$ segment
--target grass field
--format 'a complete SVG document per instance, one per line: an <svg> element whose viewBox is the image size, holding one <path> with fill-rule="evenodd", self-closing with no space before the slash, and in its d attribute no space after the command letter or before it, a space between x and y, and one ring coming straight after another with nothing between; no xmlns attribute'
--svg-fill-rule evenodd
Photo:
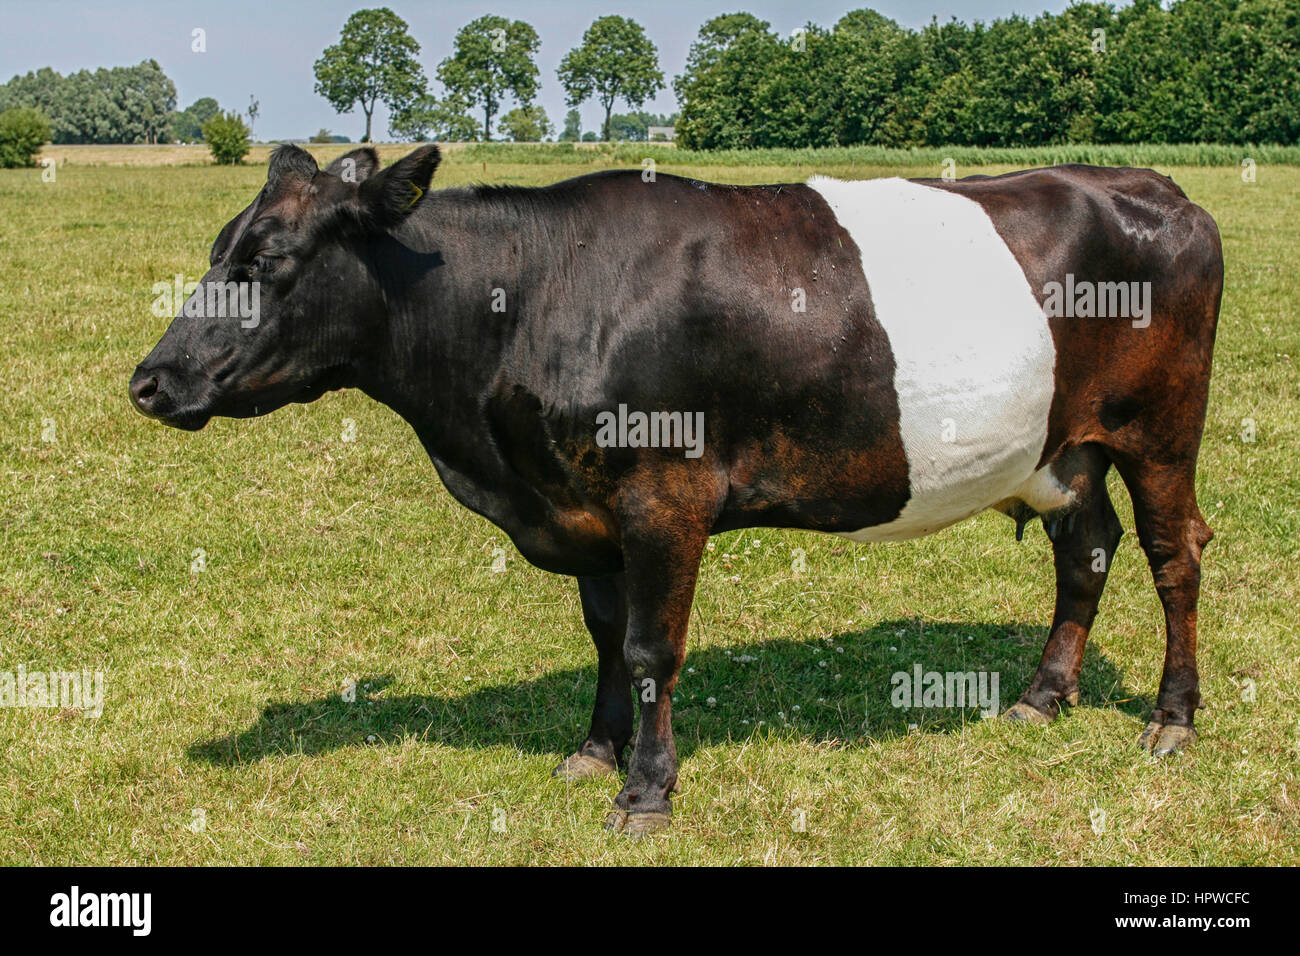
<svg viewBox="0 0 1300 956"><path fill-rule="evenodd" d="M1024 167L1074 162L1103 165L1160 166L1240 166L1247 160L1256 164L1300 166L1300 146L1201 144L1073 144L1025 147L924 147L902 148L871 146L694 151L663 143L493 143L440 143L445 159L452 164L578 165L585 168L612 163L636 167L647 157L660 163L709 167L788 166L796 168L842 166L857 174L857 167L879 166L905 169L941 168L947 160L961 166L1010 165ZM63 166L119 165L123 166L212 165L211 153L205 145L168 145L146 146L46 145L40 156ZM379 143L374 146L386 163L412 149L412 144ZM357 144L311 145L314 154L327 160L355 148ZM251 164L266 163L274 144L254 144L245 160Z"/></svg>
<svg viewBox="0 0 1300 956"><path fill-rule="evenodd" d="M595 661L571 581L528 567L499 531L450 500L404 422L358 393L339 393L253 421L216 420L197 435L167 429L132 412L126 379L168 324L150 313L154 282L201 276L213 236L260 188L265 168L67 166L48 184L38 170L0 171L0 671L102 670L107 684L102 717L49 709L0 709L0 863L209 864L465 863L1300 864L1300 489L1299 276L1300 167L1260 165L1254 185L1235 166L1163 168L1218 219L1226 244L1227 284L1199 482L1200 503L1218 537L1207 550L1201 611L1202 739L1186 754L1157 763L1135 747L1159 680L1163 620L1121 487L1111 488L1126 529L1085 662L1081 704L1048 728L981 720L976 711L902 711L889 706L890 674L913 669L998 671L1004 708L1025 688L1039 656L1054 602L1049 544L1036 524L1017 545L1008 519L991 513L917 543L858 546L830 536L769 530L721 535L705 559L675 716L682 779L671 835L631 843L599 828L619 784L611 778L565 786L547 774L583 737L594 690ZM543 184L592 167L490 162L447 162L437 181ZM679 166L664 160L659 169L736 183L802 179L814 169L788 166ZM858 164L815 170L855 178L897 172Z"/></svg>

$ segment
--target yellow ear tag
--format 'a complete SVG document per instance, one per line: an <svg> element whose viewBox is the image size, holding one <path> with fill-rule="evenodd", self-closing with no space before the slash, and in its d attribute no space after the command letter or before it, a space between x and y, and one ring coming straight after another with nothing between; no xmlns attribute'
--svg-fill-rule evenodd
<svg viewBox="0 0 1300 956"><path fill-rule="evenodd" d="M424 191L413 182L409 183L413 192L413 197L407 204L406 208L410 208L412 206L422 198Z"/></svg>

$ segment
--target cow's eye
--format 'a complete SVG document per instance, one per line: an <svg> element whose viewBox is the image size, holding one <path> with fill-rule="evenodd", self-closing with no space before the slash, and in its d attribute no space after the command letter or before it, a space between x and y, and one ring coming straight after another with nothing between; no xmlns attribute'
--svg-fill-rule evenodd
<svg viewBox="0 0 1300 956"><path fill-rule="evenodd" d="M248 269L251 278L255 278L260 275L264 275L272 271L274 267L274 257L263 255L258 255L252 259Z"/></svg>

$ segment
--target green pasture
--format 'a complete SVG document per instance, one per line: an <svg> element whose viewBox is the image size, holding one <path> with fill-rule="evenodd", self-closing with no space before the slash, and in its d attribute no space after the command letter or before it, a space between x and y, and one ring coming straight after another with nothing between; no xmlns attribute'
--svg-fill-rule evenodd
<svg viewBox="0 0 1300 956"><path fill-rule="evenodd" d="M1027 686L1054 606L1049 544L1036 524L1017 545L1010 520L991 513L917 543L859 546L835 537L767 529L719 536L706 556L674 715L682 778L671 834L633 842L601 830L617 780L565 785L548 774L582 739L594 693L595 660L572 582L527 566L497 529L451 501L404 421L358 393L339 393L253 421L216 420L198 434L169 430L136 414L125 399L128 376L168 324L151 313L153 283L202 276L215 233L256 194L266 168L59 166L51 183L37 170L0 171L0 672L102 671L103 716L46 708L0 708L0 864L813 864L1300 864L1300 381L1299 166L1258 161L1250 184L1233 154L1220 165L1161 166L1220 222L1228 272L1199 482L1200 504L1217 536L1206 552L1201 612L1202 738L1186 754L1155 762L1135 746L1160 679L1164 623L1121 485L1112 489L1126 529L1085 661L1081 703L1047 728L981 719L977 710L901 710L890 706L891 674L912 669L998 672L1004 708ZM717 165L659 148L658 169L727 182L793 181L817 171L841 176L938 175L940 170L777 156ZM547 162L474 148L451 153L435 182L544 184L612 162L640 166L632 154Z"/></svg>

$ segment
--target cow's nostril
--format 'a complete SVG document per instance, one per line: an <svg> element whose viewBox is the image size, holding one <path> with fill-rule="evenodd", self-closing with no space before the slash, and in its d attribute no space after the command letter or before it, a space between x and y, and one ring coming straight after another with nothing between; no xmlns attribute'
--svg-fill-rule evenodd
<svg viewBox="0 0 1300 956"><path fill-rule="evenodd" d="M153 401L158 392L159 382L156 375L136 377L130 384L130 393L134 403L139 410L147 413L151 411Z"/></svg>

